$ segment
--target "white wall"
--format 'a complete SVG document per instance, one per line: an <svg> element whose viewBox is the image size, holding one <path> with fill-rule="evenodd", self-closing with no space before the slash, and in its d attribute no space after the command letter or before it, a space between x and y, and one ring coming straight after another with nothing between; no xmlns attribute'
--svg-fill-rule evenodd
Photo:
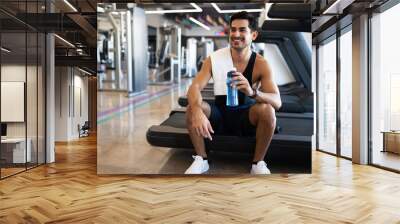
<svg viewBox="0 0 400 224"><path fill-rule="evenodd" d="M30 141L32 161L36 162L37 154L39 152L39 163L44 163L44 144L44 127L45 123L44 118L44 83L43 79L44 75L42 72L42 67L34 65L25 66L25 64L3 64L1 68L1 81L4 82L24 82L26 86L26 107L22 106L23 113L26 113L26 120L22 122L7 122L7 137L12 138L25 138L25 134ZM1 108L1 110L10 110L10 108ZM6 95L1 97L7 97Z"/></svg>
<svg viewBox="0 0 400 224"><path fill-rule="evenodd" d="M69 67L56 67L56 78L55 109L55 120L56 126L55 141L70 141L79 137L78 128L78 124L83 125L88 119L88 79L86 76L82 76L81 72L75 68Z"/></svg>
<svg viewBox="0 0 400 224"><path fill-rule="evenodd" d="M36 68L32 66L25 67L25 65L13 64L5 64L1 66L1 81L11 81L26 82L25 78L26 74L26 68L29 74L33 72L36 74ZM7 137L25 137L25 122L11 122L7 124ZM36 97L36 88L33 92L28 91L34 89L28 88L27 97ZM27 104L33 101L32 99L27 99ZM28 121L32 120L28 112ZM1 110L7 110L7 108L1 108ZM34 114L35 120L36 122L36 114ZM36 85L36 81L35 83L29 83L35 85ZM28 125L29 128L32 125Z"/></svg>
<svg viewBox="0 0 400 224"><path fill-rule="evenodd" d="M70 75L69 77L70 70L66 67L56 67L55 70L55 141L68 141L68 137L69 127L68 123L69 111L69 102L70 98L69 95Z"/></svg>
<svg viewBox="0 0 400 224"><path fill-rule="evenodd" d="M72 109L72 114L71 125L72 129L70 135L74 136L73 137L73 138L77 138L79 134L77 128L78 124L83 125L85 121L88 121L88 78L76 74L77 71L75 69L74 81L73 86L74 84L74 93L73 91L74 97L73 95L74 102L70 104L75 105Z"/></svg>
<svg viewBox="0 0 400 224"><path fill-rule="evenodd" d="M25 82L25 69L26 69L25 65L11 64L1 66L2 71L1 75L2 81L20 81ZM29 66L28 65L28 70L30 70Z"/></svg>

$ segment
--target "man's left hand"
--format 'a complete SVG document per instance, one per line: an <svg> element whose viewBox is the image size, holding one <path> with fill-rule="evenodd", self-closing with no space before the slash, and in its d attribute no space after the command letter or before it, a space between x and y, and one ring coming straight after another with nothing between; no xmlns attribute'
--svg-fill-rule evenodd
<svg viewBox="0 0 400 224"><path fill-rule="evenodd" d="M235 76L232 79L235 81L231 83L231 87L232 86L236 88L240 91L243 92L246 96L250 96L253 94L253 90L248 81L247 78L243 76L243 74L239 72L235 72L233 75Z"/></svg>

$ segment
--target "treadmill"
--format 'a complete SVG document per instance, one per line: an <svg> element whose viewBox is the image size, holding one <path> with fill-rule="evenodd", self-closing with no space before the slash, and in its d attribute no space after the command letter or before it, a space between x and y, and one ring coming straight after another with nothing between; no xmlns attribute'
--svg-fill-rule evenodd
<svg viewBox="0 0 400 224"><path fill-rule="evenodd" d="M296 26L284 31L262 30L257 38L256 42L272 43L277 45L286 61L296 80L297 81L280 87L282 101L283 107L276 113L277 121L277 127L279 126L281 130L274 134L265 159L268 165L273 167L276 166L294 168L289 170L290 173L311 173L311 137L313 134L313 95L311 91L311 51L301 33L304 30L295 30L305 28ZM151 145L172 148L181 148L193 150L193 146L190 139L186 125L185 112L187 108L181 108L172 111L167 119L159 125L154 125L149 128L146 135L148 141ZM249 153L253 153L255 146L255 137L244 137L224 135L213 135L213 141L205 139L206 150L216 152ZM295 12L298 22L309 22L310 18L309 7L304 7L305 4L288 4L292 6L289 8L287 3L281 8L274 4L269 13L270 18L277 11ZM203 100L211 102L214 100L212 88L202 91ZM308 12L302 14L295 10L300 8L298 5L302 5L303 9L307 8ZM187 105L187 98L185 103L185 96L179 99L179 105ZM276 20L273 24L280 29L288 22L284 19L282 24L276 26ZM266 27L265 21L262 27ZM284 105L294 105L290 107Z"/></svg>

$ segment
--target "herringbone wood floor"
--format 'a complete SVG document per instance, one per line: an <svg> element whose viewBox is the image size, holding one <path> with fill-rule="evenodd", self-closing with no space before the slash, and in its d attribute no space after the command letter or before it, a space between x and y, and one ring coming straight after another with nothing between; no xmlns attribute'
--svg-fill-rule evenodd
<svg viewBox="0 0 400 224"><path fill-rule="evenodd" d="M375 223L400 223L400 175L371 167L354 165L349 161L340 159L318 152L313 153L313 175L273 175L266 177L236 176L224 177L106 176L96 176L96 138L90 137L80 141L57 145L57 163L40 167L7 179L0 181L0 223L173 223Z"/></svg>

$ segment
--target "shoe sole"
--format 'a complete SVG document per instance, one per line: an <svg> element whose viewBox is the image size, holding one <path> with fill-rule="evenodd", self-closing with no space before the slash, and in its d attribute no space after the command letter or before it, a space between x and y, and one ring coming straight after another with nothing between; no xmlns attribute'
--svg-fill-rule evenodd
<svg viewBox="0 0 400 224"><path fill-rule="evenodd" d="M198 175L207 174L209 170L209 166L207 163L206 167L207 168L200 173L198 174L191 174L183 173L186 175Z"/></svg>
<svg viewBox="0 0 400 224"><path fill-rule="evenodd" d="M206 167L205 171L204 169L203 172L200 174L208 174L209 168L209 164L207 164Z"/></svg>
<svg viewBox="0 0 400 224"><path fill-rule="evenodd" d="M270 173L257 174L255 173L251 170L250 174L253 175L269 175L272 173L268 172Z"/></svg>

